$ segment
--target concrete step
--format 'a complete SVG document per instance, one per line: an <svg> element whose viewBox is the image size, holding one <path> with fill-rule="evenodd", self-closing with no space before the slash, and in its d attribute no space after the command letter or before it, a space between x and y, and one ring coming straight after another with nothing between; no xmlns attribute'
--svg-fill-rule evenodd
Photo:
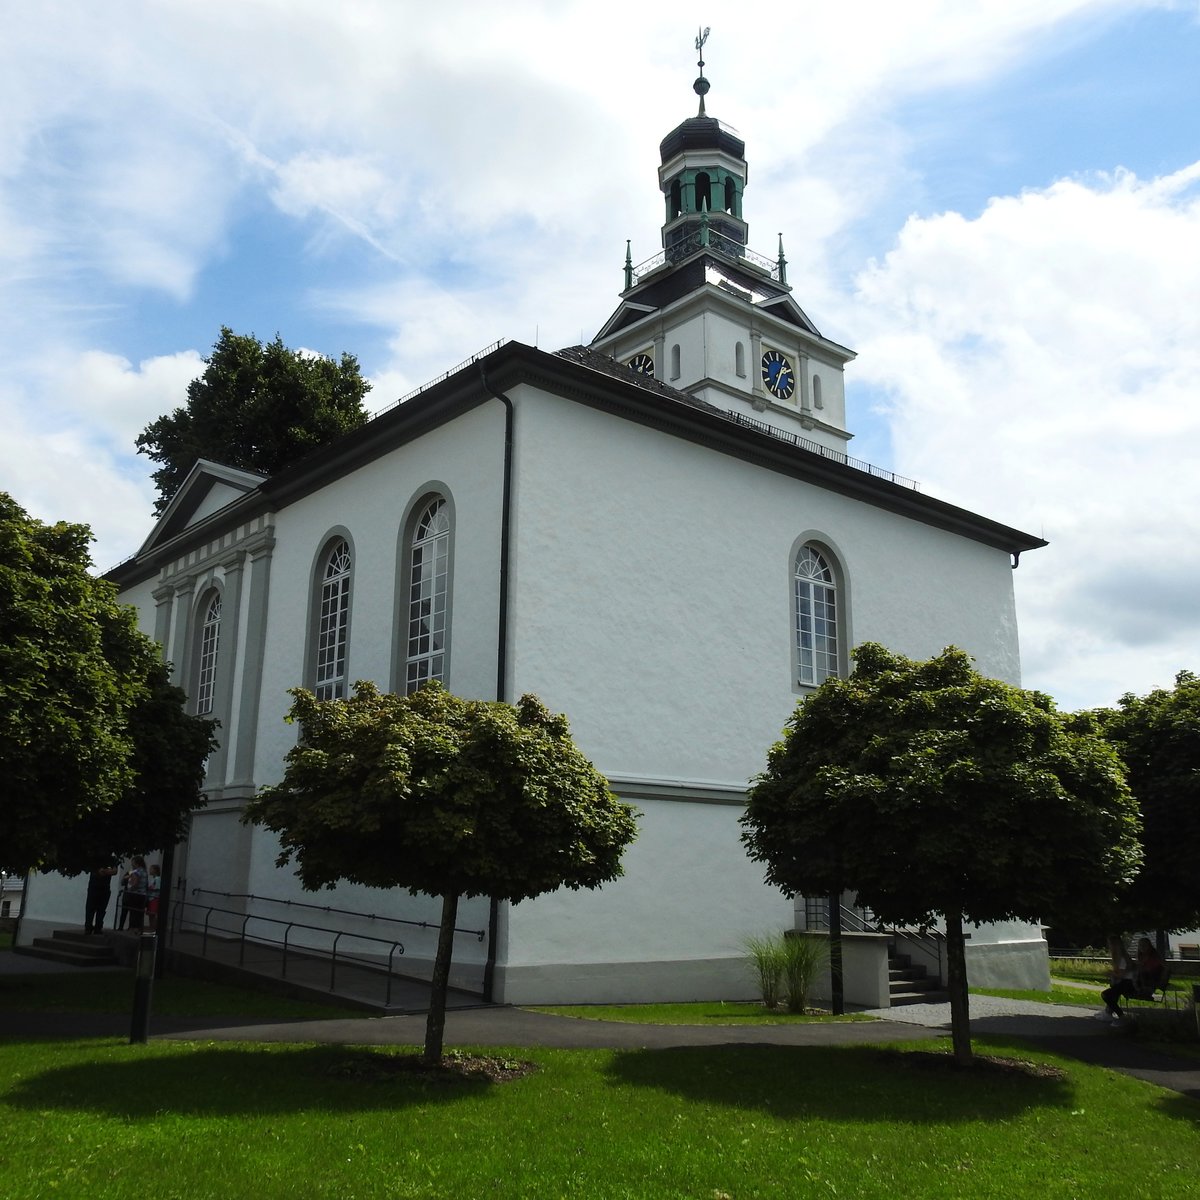
<svg viewBox="0 0 1200 1200"><path fill-rule="evenodd" d="M922 965L911 965L904 967L889 967L889 978L893 980L902 979L922 979L927 976L928 972L926 967Z"/></svg>
<svg viewBox="0 0 1200 1200"><path fill-rule="evenodd" d="M942 990L940 982L934 979L908 977L889 980L889 990L893 992L914 992L919 991Z"/></svg>
<svg viewBox="0 0 1200 1200"><path fill-rule="evenodd" d="M77 930L54 930L51 937L36 937L30 946L16 948L18 952L48 960L82 966L115 967L118 963L112 947L102 935L87 935Z"/></svg>
<svg viewBox="0 0 1200 1200"><path fill-rule="evenodd" d="M937 990L928 990L924 991L894 992L889 997L891 1007L915 1004L923 1004L946 1003L949 999L948 992Z"/></svg>

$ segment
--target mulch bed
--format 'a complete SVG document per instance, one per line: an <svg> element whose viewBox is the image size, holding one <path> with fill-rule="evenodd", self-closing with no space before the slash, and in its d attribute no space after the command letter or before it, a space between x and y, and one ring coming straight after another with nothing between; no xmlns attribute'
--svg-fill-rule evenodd
<svg viewBox="0 0 1200 1200"><path fill-rule="evenodd" d="M879 1054L887 1059L889 1065L924 1071L945 1073L967 1071L977 1074L1011 1078L1022 1076L1030 1078L1061 1080L1068 1078L1067 1072L1056 1066L1024 1059L976 1054L969 1065L963 1066L957 1063L951 1051L896 1051L880 1050Z"/></svg>
<svg viewBox="0 0 1200 1200"><path fill-rule="evenodd" d="M536 1063L504 1057L451 1051L443 1056L440 1064L428 1065L418 1053L399 1054L364 1051L351 1053L327 1069L327 1074L336 1078L358 1080L368 1082L384 1081L398 1077L416 1078L426 1082L438 1084L501 1083L523 1078L540 1070Z"/></svg>

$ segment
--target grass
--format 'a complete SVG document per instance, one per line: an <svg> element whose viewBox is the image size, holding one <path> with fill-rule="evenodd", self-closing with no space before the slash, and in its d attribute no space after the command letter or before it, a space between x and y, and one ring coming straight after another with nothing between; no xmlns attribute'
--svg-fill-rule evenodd
<svg viewBox="0 0 1200 1200"><path fill-rule="evenodd" d="M1004 989L970 988L971 994L1055 1004L1079 1006L1095 1009L1101 1007L1099 993L1092 989L1071 986L1052 979L1051 991L1024 989Z"/></svg>
<svg viewBox="0 0 1200 1200"><path fill-rule="evenodd" d="M783 1009L768 1010L759 1002L694 1002L677 1003L614 1005L524 1006L530 1011L586 1019L661 1025L781 1025L812 1022L871 1020L875 1019L859 1013L836 1017L827 1014L796 1014Z"/></svg>
<svg viewBox="0 0 1200 1200"><path fill-rule="evenodd" d="M537 1073L510 1083L435 1083L410 1074L364 1070L364 1064L395 1051L328 1047L158 1042L136 1046L104 1042L0 1043L0 1152L6 1200L63 1194L102 1200L149 1194L160 1200L240 1197L389 1198L694 1197L731 1200L786 1196L1039 1197L1189 1195L1200 1156L1200 1102L1103 1070L997 1041L986 1048L1040 1065L1040 1075L982 1067L964 1072L924 1051L744 1046L625 1051L506 1051L537 1063ZM1128 1163L1153 1163L1153 1170L1131 1178Z"/></svg>
<svg viewBox="0 0 1200 1200"><path fill-rule="evenodd" d="M169 976L153 984L152 1011L156 1015L196 1017L217 1016L287 1019L314 1019L369 1015L361 1011L334 1005L291 999L270 993L199 980ZM134 984L131 972L90 969L86 972L74 972L0 977L0 1012L101 1013L130 1013Z"/></svg>

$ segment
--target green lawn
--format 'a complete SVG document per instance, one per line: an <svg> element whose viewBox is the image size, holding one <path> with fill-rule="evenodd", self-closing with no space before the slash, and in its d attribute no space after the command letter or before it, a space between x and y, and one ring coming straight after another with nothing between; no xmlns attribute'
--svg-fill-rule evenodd
<svg viewBox="0 0 1200 1200"><path fill-rule="evenodd" d="M408 1198L695 1197L706 1200L822 1196L881 1198L1179 1196L1193 1193L1200 1154L1200 1103L1103 1070L996 1042L990 1051L1061 1069L1059 1077L988 1068L965 1072L922 1051L745 1046L647 1051L508 1051L538 1064L537 1073L509 1083L436 1082L369 1069L395 1052L339 1048L155 1042L138 1047L109 1041L0 1044L0 1163L6 1200L68 1195L97 1200L150 1196L160 1200ZM1132 1178L1129 1163L1150 1164Z"/></svg>
<svg viewBox="0 0 1200 1200"><path fill-rule="evenodd" d="M647 1024L722 1025L771 1025L837 1021L867 1021L875 1019L858 1013L841 1016L797 1014L768 1010L760 1003L746 1002L694 1002L667 1004L540 1006L526 1006L531 1011L585 1019Z"/></svg>
<svg viewBox="0 0 1200 1200"><path fill-rule="evenodd" d="M1052 986L1049 992L1037 990L997 989L971 988L970 993L1012 999L1036 1001L1048 1003L1087 1007L1093 1009L1098 1009L1103 1006L1098 992L1093 989L1071 986L1056 979L1052 979Z"/></svg>

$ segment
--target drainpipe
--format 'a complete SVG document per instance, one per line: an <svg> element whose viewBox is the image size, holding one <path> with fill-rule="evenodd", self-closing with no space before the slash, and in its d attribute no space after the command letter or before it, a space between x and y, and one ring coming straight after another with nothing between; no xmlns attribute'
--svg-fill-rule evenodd
<svg viewBox="0 0 1200 1200"><path fill-rule="evenodd" d="M505 405L505 420L498 612L496 697L498 701L506 701L507 645L509 589L509 571L514 410L511 400L489 384L483 360L478 365L482 385L491 397ZM490 1004L493 998L499 918L499 900L492 896L489 903L488 948L483 981L483 1001Z"/></svg>

